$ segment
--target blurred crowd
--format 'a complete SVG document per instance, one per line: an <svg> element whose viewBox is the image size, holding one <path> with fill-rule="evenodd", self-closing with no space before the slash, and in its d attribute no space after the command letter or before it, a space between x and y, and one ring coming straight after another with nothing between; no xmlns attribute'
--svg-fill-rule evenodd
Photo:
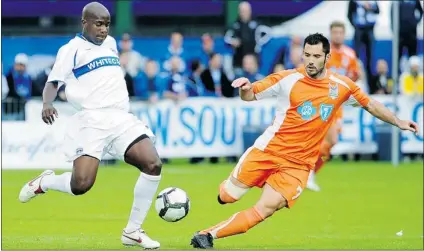
<svg viewBox="0 0 424 251"><path fill-rule="evenodd" d="M223 55L215 51L214 44L214 37L207 33L201 35L201 47L196 51L186 51L184 47L184 33L177 31L171 33L166 55L159 59L148 58L137 51L133 49L133 41L131 35L127 33L117 39L121 64L130 96L134 99L143 100L155 103L162 99L169 99L178 101L197 96L232 97L239 95L230 85L233 79L243 76L253 82L264 77L259 73L260 65L259 56L262 46L271 39L270 28L261 24L252 17L252 10L249 2L240 2L238 10L238 18L226 32L224 38L225 43L233 49L233 55ZM361 68L357 82L365 91L371 94L391 94L393 87L393 81L388 74L389 70L387 62L383 59L378 59L375 65L371 65L372 49L375 41L374 36L374 26L379 14L378 1L357 1L351 0L348 4L348 19L355 30L352 47L358 57L358 64ZM422 57L417 56L417 25L422 16L423 10L418 0L414 1L400 1L400 29L399 42L400 64L399 93L407 95L423 95L423 72ZM13 67L2 73L2 96L3 106L2 119L22 119L25 102L33 97L38 97L42 95L43 88L52 65L33 78L27 72L28 56L22 53L16 55ZM303 38L293 35L288 46L282 46L279 54L275 58L271 59L274 63L271 71L275 72L290 68L296 67L302 64L301 58L303 46ZM57 101L66 101L64 86L58 92ZM362 55L363 48L366 55Z"/></svg>

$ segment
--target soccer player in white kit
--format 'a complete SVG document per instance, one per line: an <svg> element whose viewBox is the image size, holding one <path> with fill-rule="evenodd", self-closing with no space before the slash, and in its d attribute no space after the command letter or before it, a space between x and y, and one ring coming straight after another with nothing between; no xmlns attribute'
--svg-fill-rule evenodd
<svg viewBox="0 0 424 251"><path fill-rule="evenodd" d="M123 73L121 69L115 40L109 35L110 13L101 3L93 2L85 6L82 13L82 32L59 49L54 66L49 76L43 92L43 105L42 118L45 123L52 124L57 116L57 112L52 103L57 94L57 90L62 84L66 84L66 95L69 102L80 110L71 118L65 137L65 154L69 161L73 161L73 171L57 175L51 170L46 170L40 175L24 185L19 195L20 202L27 202L37 196L45 193L49 190L59 191L73 195L82 195L89 191L95 181L99 163L103 155L107 153L122 159L127 163L138 168L141 172L134 189L134 199L128 223L122 233L121 240L124 245L138 245L147 249L160 248L159 242L150 239L141 228L143 222L151 205L160 181L162 164L154 146L154 135L148 127L129 112L129 97Z"/></svg>

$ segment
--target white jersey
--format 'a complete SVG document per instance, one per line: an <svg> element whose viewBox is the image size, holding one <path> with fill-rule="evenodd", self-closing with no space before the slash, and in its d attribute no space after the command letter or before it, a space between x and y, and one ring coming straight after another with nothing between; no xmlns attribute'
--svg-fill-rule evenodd
<svg viewBox="0 0 424 251"><path fill-rule="evenodd" d="M55 63L49 76L47 82L58 82L60 86L65 83L66 87L65 91L68 102L72 104L77 110L88 110L106 108L115 108L128 111L129 107L129 97L123 72L121 68L115 39L109 35L100 46L86 40L82 35L79 34L59 49Z"/></svg>

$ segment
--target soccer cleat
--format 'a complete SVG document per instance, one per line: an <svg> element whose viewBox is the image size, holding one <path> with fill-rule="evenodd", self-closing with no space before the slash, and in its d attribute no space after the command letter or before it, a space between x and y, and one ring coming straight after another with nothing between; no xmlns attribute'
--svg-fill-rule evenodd
<svg viewBox="0 0 424 251"><path fill-rule="evenodd" d="M212 249L213 247L213 238L211 234L209 233L205 234L201 234L198 232L196 232L192 239L190 244L195 248L206 249Z"/></svg>
<svg viewBox="0 0 424 251"><path fill-rule="evenodd" d="M121 240L124 246L140 246L145 249L156 249L160 247L160 243L151 239L145 232L144 230L140 229L138 229L132 232L127 232L126 233L125 228L122 233Z"/></svg>
<svg viewBox="0 0 424 251"><path fill-rule="evenodd" d="M23 203L27 202L38 195L43 194L46 192L42 190L40 185L43 178L48 175L55 175L54 171L50 170L46 170L38 176L24 185L20 192L19 196L19 200Z"/></svg>

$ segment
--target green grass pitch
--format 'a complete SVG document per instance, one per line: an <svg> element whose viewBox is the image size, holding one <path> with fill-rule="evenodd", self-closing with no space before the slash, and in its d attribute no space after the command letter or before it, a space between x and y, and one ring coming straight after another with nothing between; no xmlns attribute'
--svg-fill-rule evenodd
<svg viewBox="0 0 424 251"><path fill-rule="evenodd" d="M358 162L344 163L332 160L317 177L322 189L319 193L305 191L291 210L284 209L243 235L235 236L215 241L215 248L221 249L423 249L423 163L402 164L397 169L386 163ZM100 168L96 183L91 191L83 196L75 197L53 191L41 196L26 204L21 204L18 200L18 194L22 185L34 176L39 174L39 170L22 171L2 170L2 249L124 249L120 242L121 231L126 224L132 202L133 187L138 175L138 170L123 164L117 166ZM191 210L186 218L176 223L168 223L159 218L152 207L143 227L151 237L161 242L161 249L191 249L189 242L194 232L226 219L236 212L251 206L260 195L260 189L253 189L240 201L234 204L222 206L217 203L216 199L219 183L229 175L233 165L226 164L210 165L206 164L194 165L173 162L164 166L160 190L170 186L179 187L187 191L192 203ZM395 235L403 229L403 237Z"/></svg>

